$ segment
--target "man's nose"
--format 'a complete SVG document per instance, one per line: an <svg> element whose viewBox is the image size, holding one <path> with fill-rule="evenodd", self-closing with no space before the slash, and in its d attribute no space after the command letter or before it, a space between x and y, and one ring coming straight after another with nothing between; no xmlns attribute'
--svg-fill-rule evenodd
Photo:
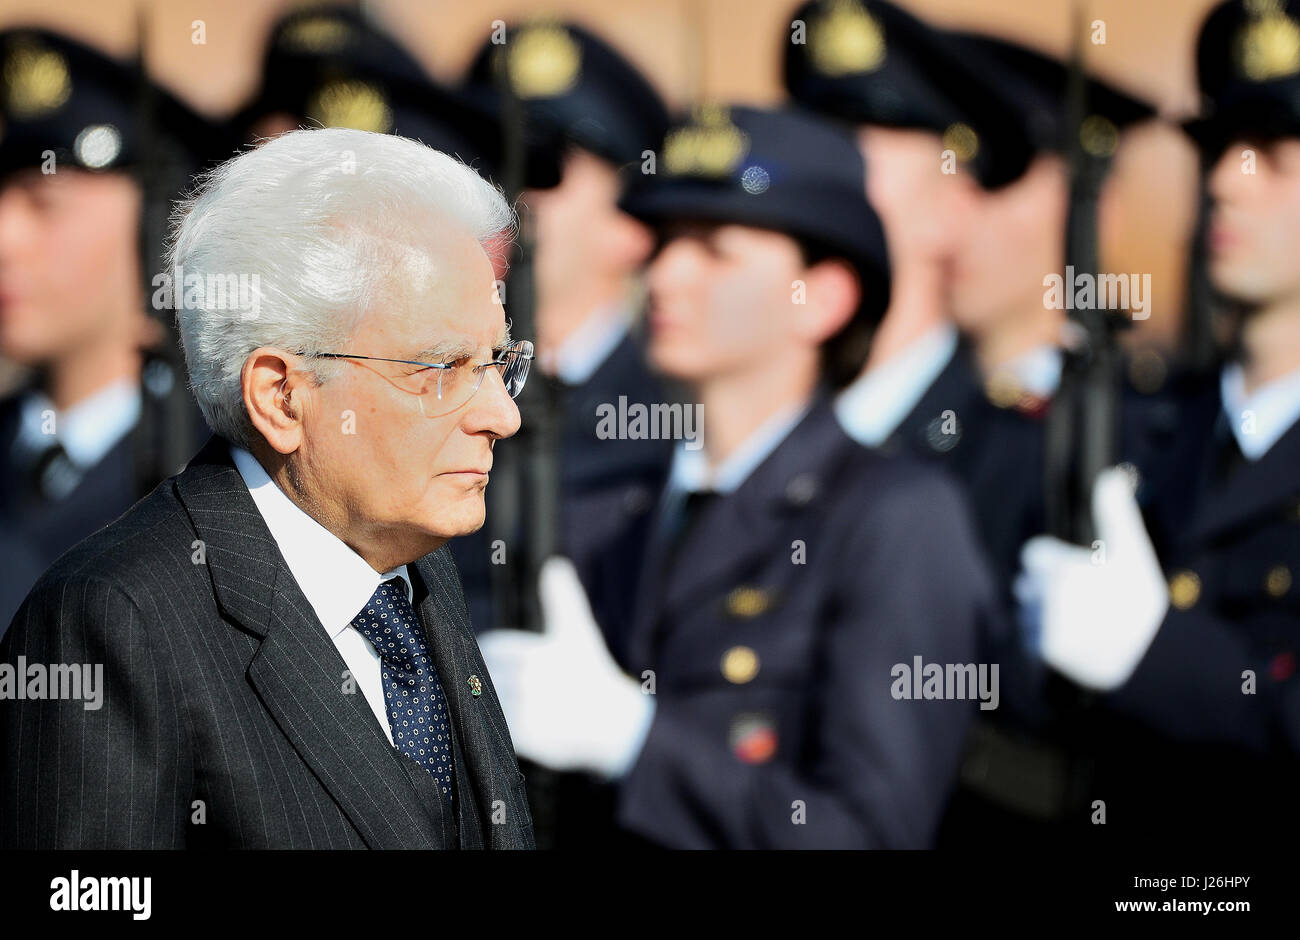
<svg viewBox="0 0 1300 940"><path fill-rule="evenodd" d="M507 391L500 370L496 367L488 367L481 386L471 400L466 415L467 431L471 433L487 431L500 438L507 438L514 435L521 427L521 417L518 407Z"/></svg>

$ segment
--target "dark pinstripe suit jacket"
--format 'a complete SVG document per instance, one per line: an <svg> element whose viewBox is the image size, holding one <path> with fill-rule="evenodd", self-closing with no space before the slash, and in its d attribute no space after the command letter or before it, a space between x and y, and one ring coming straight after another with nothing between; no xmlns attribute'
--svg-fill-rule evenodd
<svg viewBox="0 0 1300 940"><path fill-rule="evenodd" d="M457 794L453 812L426 772L391 746L359 689L345 679L346 666L291 574L222 441L214 438L181 474L164 482L120 519L79 544L47 571L25 601L0 647L0 662L103 664L103 707L88 711L80 700L0 700L0 847L533 848L533 833L524 784L497 697L472 634L457 573L446 546L414 563L416 606L450 705ZM481 696L471 694L470 675L481 682Z"/></svg>

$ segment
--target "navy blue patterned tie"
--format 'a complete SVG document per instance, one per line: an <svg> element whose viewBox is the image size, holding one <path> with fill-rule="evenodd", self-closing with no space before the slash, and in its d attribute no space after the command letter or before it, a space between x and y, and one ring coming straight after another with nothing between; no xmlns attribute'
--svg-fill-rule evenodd
<svg viewBox="0 0 1300 940"><path fill-rule="evenodd" d="M416 614L408 599L406 581L397 576L380 584L365 607L352 621L352 625L369 640L381 659L381 670L389 723L394 745L430 773L450 802L453 793L451 740L447 702Z"/></svg>

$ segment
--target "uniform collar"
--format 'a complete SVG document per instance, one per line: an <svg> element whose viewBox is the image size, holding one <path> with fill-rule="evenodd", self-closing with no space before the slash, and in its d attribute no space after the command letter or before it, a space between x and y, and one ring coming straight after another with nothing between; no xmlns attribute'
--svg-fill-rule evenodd
<svg viewBox="0 0 1300 940"><path fill-rule="evenodd" d="M689 449L685 441L679 442L674 454L668 485L669 489L678 492L697 492L705 489L720 493L730 493L737 489L751 474L789 435L792 429L800 422L811 406L811 401L804 401L781 409L767 419L710 475L706 452L703 448Z"/></svg>
<svg viewBox="0 0 1300 940"><path fill-rule="evenodd" d="M82 469L93 467L138 423L141 413L141 390L137 381L122 379L111 384L66 410L58 411L48 397L38 390L31 390L22 400L19 436L20 446L33 452L42 452L57 440L71 461ZM47 414L54 415L52 433L45 433Z"/></svg>
<svg viewBox="0 0 1300 940"><path fill-rule="evenodd" d="M256 459L247 450L231 445L232 458L295 580L331 638L336 638L365 606L380 583L399 576L405 580L409 600L413 600L412 580L405 564L381 575L348 546L299 507L279 488Z"/></svg>
<svg viewBox="0 0 1300 940"><path fill-rule="evenodd" d="M572 386L585 384L619 344L629 330L630 310L622 301L597 308L573 331L550 357L549 368L564 384Z"/></svg>
<svg viewBox="0 0 1300 940"><path fill-rule="evenodd" d="M1243 456L1252 461L1259 460L1300 418L1300 370L1295 370L1260 387L1248 396L1245 390L1244 370L1240 364L1234 362L1226 365L1221 373L1220 388L1224 413Z"/></svg>
<svg viewBox="0 0 1300 940"><path fill-rule="evenodd" d="M1040 398L1050 398L1054 396L1059 385L1062 371L1063 357L1060 348L1049 343L1034 347L997 368L997 372L1009 376L1025 393Z"/></svg>
<svg viewBox="0 0 1300 940"><path fill-rule="evenodd" d="M888 360L869 369L837 396L834 406L837 418L846 432L859 443L874 447L884 443L912 411L951 360L957 348L959 338L955 327L945 323L935 326Z"/></svg>

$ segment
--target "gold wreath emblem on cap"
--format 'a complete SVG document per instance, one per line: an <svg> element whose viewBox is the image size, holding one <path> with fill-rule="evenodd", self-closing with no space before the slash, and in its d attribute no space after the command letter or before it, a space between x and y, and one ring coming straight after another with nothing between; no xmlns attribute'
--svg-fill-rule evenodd
<svg viewBox="0 0 1300 940"><path fill-rule="evenodd" d="M3 71L6 110L16 117L26 119L37 117L55 110L68 100L72 87L67 63L62 55L33 41L23 40L11 45L5 60Z"/></svg>
<svg viewBox="0 0 1300 940"><path fill-rule="evenodd" d="M730 120L729 109L719 105L706 105L697 108L692 122L669 133L664 144L663 160L665 171L672 175L695 175L716 178L729 176L749 150L749 137Z"/></svg>
<svg viewBox="0 0 1300 940"><path fill-rule="evenodd" d="M581 47L569 32L560 24L542 23L525 27L507 47L507 71L511 85L520 98L538 98L558 96L570 90L576 83L581 70Z"/></svg>
<svg viewBox="0 0 1300 940"><path fill-rule="evenodd" d="M328 14L322 14L303 17L286 28L280 38L281 46L296 51L318 54L332 53L344 47L350 39L352 30L350 24Z"/></svg>
<svg viewBox="0 0 1300 940"><path fill-rule="evenodd" d="M1234 50L1241 75L1253 81L1265 81L1292 75L1300 71L1300 25L1272 3L1254 3L1254 20L1241 29L1236 38Z"/></svg>
<svg viewBox="0 0 1300 940"><path fill-rule="evenodd" d="M387 134L392 128L392 111L383 92L373 84L357 80L336 80L325 83L310 98L307 105L307 116L328 127L344 127Z"/></svg>
<svg viewBox="0 0 1300 940"><path fill-rule="evenodd" d="M814 67L823 74L833 76L871 72L880 67L886 56L886 44L883 30L878 21L856 0L832 0L829 9L811 24L808 37L809 51Z"/></svg>
<svg viewBox="0 0 1300 940"><path fill-rule="evenodd" d="M963 122L955 122L946 128L942 138L943 149L953 151L958 160L965 162L972 160L977 155L979 148L979 137L975 130L969 125Z"/></svg>

